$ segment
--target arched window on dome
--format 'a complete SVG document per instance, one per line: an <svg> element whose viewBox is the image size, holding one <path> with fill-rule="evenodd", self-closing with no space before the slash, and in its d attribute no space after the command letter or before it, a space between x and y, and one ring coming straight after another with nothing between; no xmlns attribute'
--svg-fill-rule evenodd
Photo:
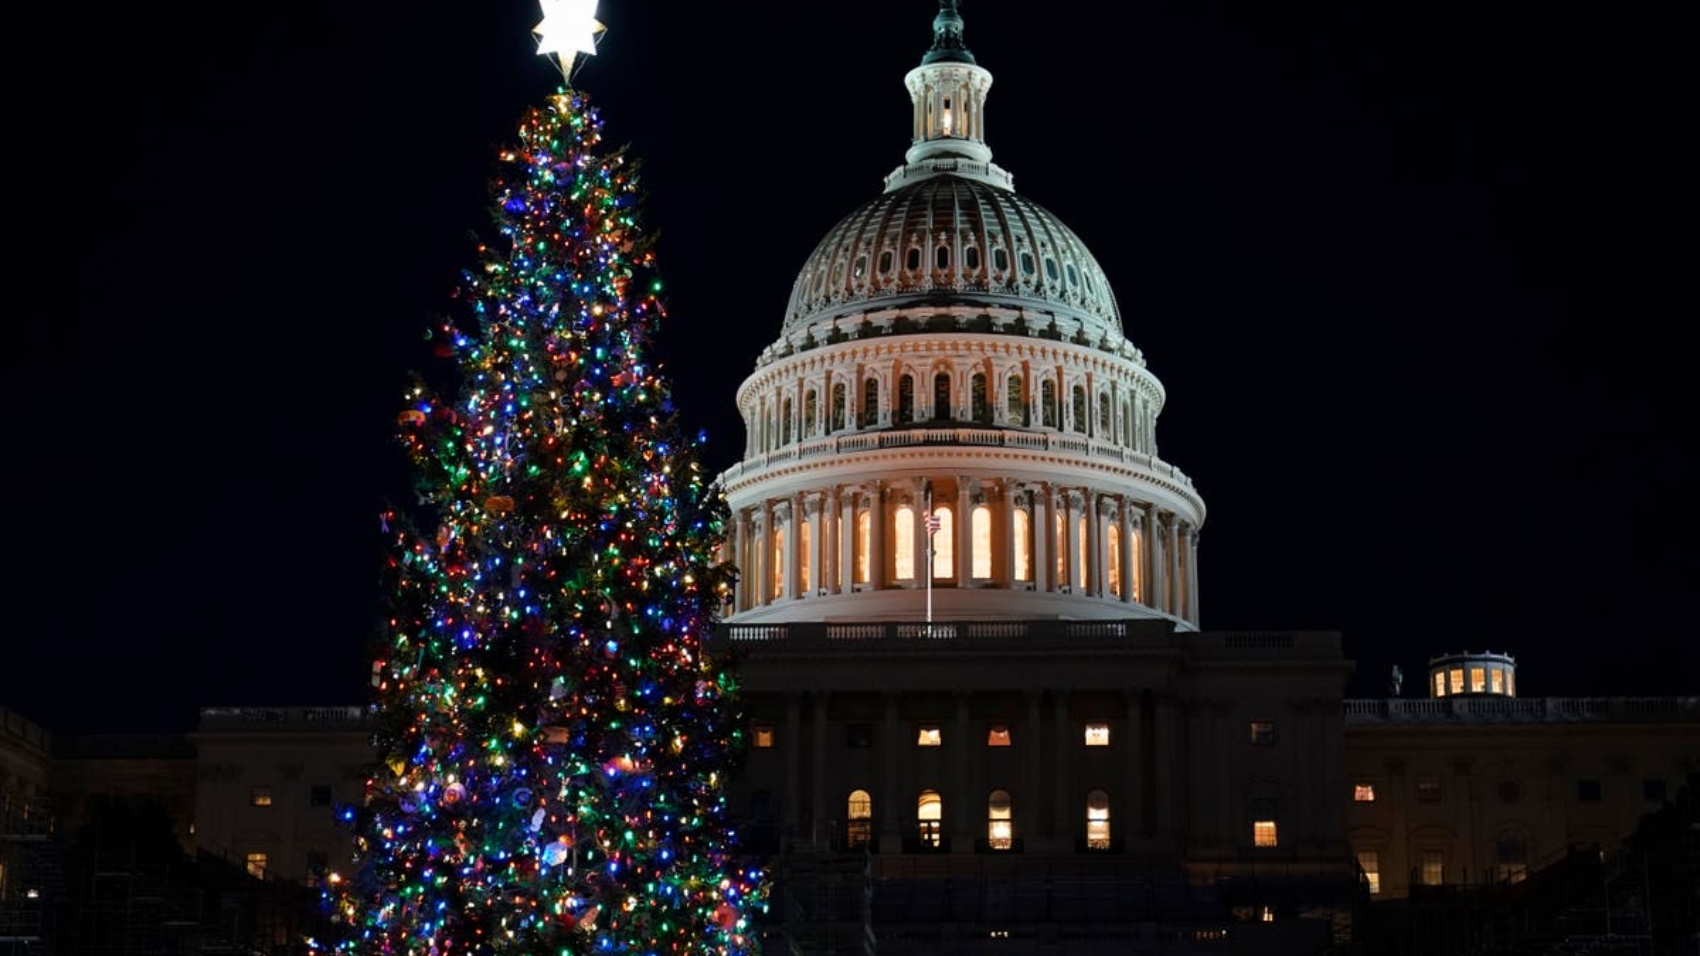
<svg viewBox="0 0 1700 956"><path fill-rule="evenodd" d="M1124 398L1122 404L1121 441L1124 446L1131 448L1136 448L1135 429L1135 423L1133 411L1134 406L1131 399Z"/></svg>
<svg viewBox="0 0 1700 956"><path fill-rule="evenodd" d="M977 272L980 267L980 254L977 246L970 244L965 247L963 255L964 265L965 269L969 272Z"/></svg>
<svg viewBox="0 0 1700 956"><path fill-rule="evenodd" d="M992 254L993 270L1000 275L1005 274L1009 271L1009 260L1007 250L1001 246L993 247Z"/></svg>
<svg viewBox="0 0 1700 956"><path fill-rule="evenodd" d="M867 255L864 251L856 257L852 273L853 279L859 281L866 277L867 271L868 259Z"/></svg>
<svg viewBox="0 0 1700 956"><path fill-rule="evenodd" d="M899 382L897 408L897 421L903 423L908 423L916 421L916 413L913 376L906 373L900 377Z"/></svg>
<svg viewBox="0 0 1700 956"><path fill-rule="evenodd" d="M1045 271L1047 280L1053 283L1057 282L1059 278L1058 266L1055 260L1047 255L1044 261Z"/></svg>
<svg viewBox="0 0 1700 956"><path fill-rule="evenodd" d="M949 271L951 259L950 249L947 245L941 244L935 247L935 259L934 264L936 269L940 271Z"/></svg>
<svg viewBox="0 0 1700 956"><path fill-rule="evenodd" d="M780 600L784 595L785 539L785 527L777 522L771 534L770 547L770 576L768 592L770 602Z"/></svg>
<svg viewBox="0 0 1700 956"><path fill-rule="evenodd" d="M935 506L933 513L939 522L939 531L930 534L930 544L933 553L932 570L934 581L943 581L955 577L954 556L954 510L948 505Z"/></svg>
<svg viewBox="0 0 1700 956"><path fill-rule="evenodd" d="M1113 439L1115 433L1112 427L1111 412L1111 399L1108 392L1100 392L1099 397L1099 406L1098 413L1099 422L1097 436L1107 439Z"/></svg>
<svg viewBox="0 0 1700 956"><path fill-rule="evenodd" d="M1071 429L1076 432L1085 433L1088 426L1086 392L1084 386L1077 384L1072 389L1071 413L1072 413Z"/></svg>
<svg viewBox="0 0 1700 956"><path fill-rule="evenodd" d="M892 539L893 543L892 556L894 580L912 582L916 579L915 564L915 513L911 506L904 504L895 509L893 516Z"/></svg>
<svg viewBox="0 0 1700 956"><path fill-rule="evenodd" d="M982 424L991 424L991 414L987 394L987 379L984 372L976 372L971 377L970 383L971 401L971 415L974 422Z"/></svg>
<svg viewBox="0 0 1700 956"><path fill-rule="evenodd" d="M1101 789L1095 789L1088 792L1086 806L1086 849L1091 850L1111 850L1112 840L1110 821L1110 805L1108 793Z"/></svg>
<svg viewBox="0 0 1700 956"><path fill-rule="evenodd" d="M834 432L843 430L846 426L847 404L847 386L842 382L837 382L832 386L831 395L830 430Z"/></svg>
<svg viewBox="0 0 1700 956"><path fill-rule="evenodd" d="M1106 564L1108 569L1107 573L1110 595L1119 598L1123 595L1121 552L1121 530L1118 524L1112 521L1107 528L1106 540L1107 544Z"/></svg>
<svg viewBox="0 0 1700 956"><path fill-rule="evenodd" d="M1058 404L1055 383L1048 378L1041 382L1041 427L1058 428Z"/></svg>
<svg viewBox="0 0 1700 956"><path fill-rule="evenodd" d="M871 576L871 539L872 517L870 509L862 508L857 511L855 518L854 553L854 584L869 584Z"/></svg>
<svg viewBox="0 0 1700 956"><path fill-rule="evenodd" d="M879 258L878 271L880 276L885 277L891 274L894 264L894 252L888 249L881 252Z"/></svg>
<svg viewBox="0 0 1700 956"><path fill-rule="evenodd" d="M859 422L860 427L867 428L877 425L879 418L879 383L877 378L870 376L864 380L862 399Z"/></svg>
<svg viewBox="0 0 1700 956"><path fill-rule="evenodd" d="M972 555L970 572L973 579L986 580L992 578L992 518L991 509L982 503L972 508L970 533L972 548Z"/></svg>
<svg viewBox="0 0 1700 956"><path fill-rule="evenodd" d="M1035 259L1030 251L1023 249L1019 254L1019 260L1022 276L1032 277L1035 273Z"/></svg>
<svg viewBox="0 0 1700 956"><path fill-rule="evenodd" d="M819 423L817 391L811 387L805 392L804 409L804 416L802 426L802 434L806 437L814 437L818 432Z"/></svg>
<svg viewBox="0 0 1700 956"><path fill-rule="evenodd" d="M951 385L951 377L949 372L936 372L933 381L932 410L932 419L937 420L952 419Z"/></svg>
<svg viewBox="0 0 1700 956"><path fill-rule="evenodd" d="M921 269L922 259L922 250L917 246L912 246L907 250L905 266L906 270L912 273L917 272Z"/></svg>
<svg viewBox="0 0 1700 956"><path fill-rule="evenodd" d="M987 847L992 850L1008 850L1013 848L1013 820L1012 801L1008 790L998 789L991 792L988 799Z"/></svg>
<svg viewBox="0 0 1700 956"><path fill-rule="evenodd" d="M1072 288L1078 285L1078 274L1076 266L1072 260L1065 263L1065 275L1068 286Z"/></svg>
<svg viewBox="0 0 1700 956"><path fill-rule="evenodd" d="M1016 508L1012 514L1013 524L1014 553L1013 580L1021 582L1031 582L1033 578L1032 557L1031 518L1026 508Z"/></svg>
<svg viewBox="0 0 1700 956"><path fill-rule="evenodd" d="M1008 420L1012 425L1025 426L1029 424L1028 411L1025 403L1023 381L1019 373L1012 373L1007 381L1006 390L1006 412Z"/></svg>
<svg viewBox="0 0 1700 956"><path fill-rule="evenodd" d="M791 444L793 439L793 407L792 400L788 397L783 400L781 407L780 426L780 443L781 447Z"/></svg>

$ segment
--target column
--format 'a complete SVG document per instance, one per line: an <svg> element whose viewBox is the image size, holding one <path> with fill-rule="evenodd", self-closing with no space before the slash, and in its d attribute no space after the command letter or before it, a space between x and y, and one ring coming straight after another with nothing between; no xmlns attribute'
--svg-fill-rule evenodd
<svg viewBox="0 0 1700 956"><path fill-rule="evenodd" d="M789 838L797 833L802 819L800 773L800 738L801 732L800 719L800 694L788 691L785 695L786 718L785 747L786 774L784 835Z"/></svg>
<svg viewBox="0 0 1700 956"><path fill-rule="evenodd" d="M886 491L883 481L875 481L867 494L867 507L870 513L870 589L879 589L884 587L886 582L886 519L885 499Z"/></svg>
<svg viewBox="0 0 1700 956"><path fill-rule="evenodd" d="M1070 809L1073 803L1069 793L1069 763L1068 756L1071 752L1069 737L1072 729L1068 711L1068 691L1059 689L1053 691L1054 737L1056 750L1054 756L1053 828L1061 846L1071 846L1073 833L1069 823Z"/></svg>
<svg viewBox="0 0 1700 956"><path fill-rule="evenodd" d="M1049 833L1042 823L1042 724L1042 690L1026 690L1027 719L1016 742L1023 748L1026 777L1031 790L1015 795L1018 835L1025 831L1036 837Z"/></svg>
<svg viewBox="0 0 1700 956"><path fill-rule="evenodd" d="M953 695L955 707L955 728L950 746L954 749L954 810L947 808L947 813L952 819L952 853L970 854L974 851L975 822L985 816L985 795L972 793L970 783L971 757L980 750L972 736L970 717L971 694L959 691Z"/></svg>
<svg viewBox="0 0 1700 956"><path fill-rule="evenodd" d="M1119 511L1120 533L1120 558L1122 599L1124 603L1135 603L1139 599L1138 588L1139 577L1134 563L1136 559L1135 539L1138 523L1133 514L1133 503L1124 497Z"/></svg>
<svg viewBox="0 0 1700 956"><path fill-rule="evenodd" d="M734 524L734 562L738 572L734 584L734 611L743 611L752 606L750 600L750 578L757 573L752 561L749 549L750 531L750 519L747 512L740 510L736 516Z"/></svg>
<svg viewBox="0 0 1700 956"><path fill-rule="evenodd" d="M1001 555L1001 564L994 563L994 575L1002 587L1011 588L1015 582L1015 550L1017 545L1014 536L1015 487L1006 481L1000 486L999 517L995 524L997 531L994 548L994 555Z"/></svg>
<svg viewBox="0 0 1700 956"><path fill-rule="evenodd" d="M774 513L772 501L763 501L756 530L757 536L757 556L756 594L751 606L764 606L772 600L773 561L772 534Z"/></svg>
<svg viewBox="0 0 1700 956"><path fill-rule="evenodd" d="M856 532L856 502L860 496L856 489L847 489L841 494L835 489L834 493L839 513L839 535L837 540L839 556L838 565L838 592L848 594L854 591Z"/></svg>
<svg viewBox="0 0 1700 956"><path fill-rule="evenodd" d="M1200 607L1198 591L1199 575L1197 561L1199 537L1199 529L1193 528L1189 536L1188 561L1188 584L1187 588L1188 602L1188 618L1196 626L1200 624Z"/></svg>
<svg viewBox="0 0 1700 956"><path fill-rule="evenodd" d="M1171 692L1164 691L1154 694L1154 795L1157 836L1172 839L1175 835L1174 803L1177 742L1178 723L1176 719L1176 700Z"/></svg>
<svg viewBox="0 0 1700 956"><path fill-rule="evenodd" d="M884 692L883 791L879 798L882 805L875 808L875 819L881 835L880 850L881 854L896 854L901 852L902 833L900 825L904 815L899 811L898 769L897 758L901 744L901 732L899 707L900 697L896 691Z"/></svg>
<svg viewBox="0 0 1700 956"><path fill-rule="evenodd" d="M812 692L813 706L813 739L810 829L811 842L818 846L827 844L833 837L831 825L833 804L826 791L826 776L825 765L828 753L828 717L829 691L818 689Z"/></svg>
<svg viewBox="0 0 1700 956"><path fill-rule="evenodd" d="M1165 582L1167 586L1166 609L1173 615L1180 616L1182 609L1178 602L1181 594L1178 581L1179 569L1179 529L1180 521L1178 516L1174 516L1167 522L1167 532L1165 536Z"/></svg>
<svg viewBox="0 0 1700 956"><path fill-rule="evenodd" d="M1143 518L1142 547L1142 565L1144 584L1142 591L1143 603L1154 610L1161 610L1160 563L1160 525L1156 504L1147 504Z"/></svg>
<svg viewBox="0 0 1700 956"><path fill-rule="evenodd" d="M1126 733L1128 740L1125 749L1127 755L1127 782L1128 796L1124 803L1129 809L1130 833L1142 837L1149 833L1148 810L1145 797L1147 779L1150 772L1143 725L1142 691L1136 687L1126 691Z"/></svg>
<svg viewBox="0 0 1700 956"><path fill-rule="evenodd" d="M1077 580L1081 570L1079 562L1080 547L1078 518L1083 508L1079 493L1070 492L1063 495L1064 519L1060 546L1063 550L1064 559L1062 563L1064 570L1064 578L1070 592L1078 594L1085 593L1084 582Z"/></svg>
<svg viewBox="0 0 1700 956"><path fill-rule="evenodd" d="M1033 571L1035 590L1041 592L1052 590L1054 586L1051 561L1047 544L1052 532L1050 497L1051 493L1048 484L1040 484L1033 490L1031 523L1033 536Z"/></svg>
<svg viewBox="0 0 1700 956"><path fill-rule="evenodd" d="M1091 594L1097 597L1105 597L1108 593L1109 589L1105 580L1105 570L1106 558L1103 545L1104 535L1100 522L1099 497L1097 493L1089 490L1086 494L1087 566L1085 570L1085 583Z"/></svg>
<svg viewBox="0 0 1700 956"><path fill-rule="evenodd" d="M802 499L800 494L794 494L790 500L781 504L785 511L784 520L785 547L784 552L784 565L782 569L782 599L789 600L797 598L800 593L799 573L801 560L801 535L800 530L803 519Z"/></svg>
<svg viewBox="0 0 1700 956"><path fill-rule="evenodd" d="M966 588L972 585L972 493L973 479L968 476L957 476L957 497L954 532L955 580L958 587Z"/></svg>

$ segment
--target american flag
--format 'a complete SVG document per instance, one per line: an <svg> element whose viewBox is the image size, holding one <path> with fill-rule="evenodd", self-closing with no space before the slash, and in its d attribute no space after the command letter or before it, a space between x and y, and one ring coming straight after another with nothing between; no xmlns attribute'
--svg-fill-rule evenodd
<svg viewBox="0 0 1700 956"><path fill-rule="evenodd" d="M940 517L936 513L928 512L925 516L925 522L928 534L937 534L941 529L942 525Z"/></svg>

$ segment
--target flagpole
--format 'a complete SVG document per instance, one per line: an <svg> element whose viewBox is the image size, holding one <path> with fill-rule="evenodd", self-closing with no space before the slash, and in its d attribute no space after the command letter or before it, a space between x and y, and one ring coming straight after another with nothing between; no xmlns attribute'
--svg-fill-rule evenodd
<svg viewBox="0 0 1700 956"><path fill-rule="evenodd" d="M931 486L929 481L925 488L925 521L927 533L926 601L926 616L925 637L932 638L933 607L932 594L934 563L934 518Z"/></svg>

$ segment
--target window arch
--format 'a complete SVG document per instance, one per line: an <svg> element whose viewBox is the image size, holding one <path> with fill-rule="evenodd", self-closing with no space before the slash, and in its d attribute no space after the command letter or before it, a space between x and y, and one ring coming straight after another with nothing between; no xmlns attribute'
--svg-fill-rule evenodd
<svg viewBox="0 0 1700 956"><path fill-rule="evenodd" d="M789 445L792 441L793 418L793 404L791 399L788 397L783 400L781 408L781 446Z"/></svg>
<svg viewBox="0 0 1700 956"><path fill-rule="evenodd" d="M975 579L988 579L992 577L992 516L990 507L984 504L973 506L970 522L970 532L972 552L970 576Z"/></svg>
<svg viewBox="0 0 1700 956"><path fill-rule="evenodd" d="M781 524L777 524L771 533L770 550L770 565L769 600L777 600L783 597L785 557L785 527Z"/></svg>
<svg viewBox="0 0 1700 956"><path fill-rule="evenodd" d="M801 431L804 437L812 437L817 434L819 420L818 413L818 401L816 389L810 388L805 392L804 407L804 419Z"/></svg>
<svg viewBox="0 0 1700 956"><path fill-rule="evenodd" d="M1090 850L1110 850L1112 845L1109 796L1105 790L1093 789L1087 794L1086 809L1086 847Z"/></svg>
<svg viewBox="0 0 1700 956"><path fill-rule="evenodd" d="M1088 585L1087 570L1089 566L1088 556L1089 546L1086 516L1082 514L1076 518L1076 546L1074 550L1074 565L1070 580L1076 592L1082 592Z"/></svg>
<svg viewBox="0 0 1700 956"><path fill-rule="evenodd" d="M922 256L921 255L921 249L917 246L912 246L907 251L905 267L908 271L913 272L918 271L921 267Z"/></svg>
<svg viewBox="0 0 1700 956"><path fill-rule="evenodd" d="M991 415L987 392L987 378L984 372L975 372L970 378L971 404L971 417L974 422L982 424L991 424Z"/></svg>
<svg viewBox="0 0 1700 956"><path fill-rule="evenodd" d="M942 271L949 269L951 258L949 246L941 244L935 248L935 268Z"/></svg>
<svg viewBox="0 0 1700 956"><path fill-rule="evenodd" d="M997 246L992 250L993 260L993 266L996 271L1000 273L1007 273L1009 269L1008 251L1003 246Z"/></svg>
<svg viewBox="0 0 1700 956"><path fill-rule="evenodd" d="M837 382L832 386L830 420L830 429L835 432L842 430L846 427L847 406L847 388L843 382Z"/></svg>
<svg viewBox="0 0 1700 956"><path fill-rule="evenodd" d="M942 799L938 792L931 790L923 790L918 797L916 814L918 825L918 838L923 846L937 848L942 847Z"/></svg>
<svg viewBox="0 0 1700 956"><path fill-rule="evenodd" d="M877 378L870 376L863 383L862 405L859 419L861 427L870 427L877 424L879 416L879 384Z"/></svg>
<svg viewBox="0 0 1700 956"><path fill-rule="evenodd" d="M798 565L798 584L800 588L807 587L811 577L811 522L804 519L798 519L798 534L799 542Z"/></svg>
<svg viewBox="0 0 1700 956"><path fill-rule="evenodd" d="M886 276L891 273L894 263L894 254L890 249L880 252L878 270L881 276Z"/></svg>
<svg viewBox="0 0 1700 956"><path fill-rule="evenodd" d="M1071 409L1072 415L1071 427L1074 432L1086 433L1088 425L1086 393L1084 386L1078 384L1073 386L1072 393Z"/></svg>
<svg viewBox="0 0 1700 956"><path fill-rule="evenodd" d="M1098 429L1096 433L1099 437L1114 439L1114 433L1112 429L1111 406L1110 394L1102 391L1099 395L1098 424Z"/></svg>
<svg viewBox="0 0 1700 956"><path fill-rule="evenodd" d="M935 506L933 513L939 520L939 531L930 535L933 554L933 577L935 581L949 579L955 577L954 558L954 511L949 505Z"/></svg>
<svg viewBox="0 0 1700 956"><path fill-rule="evenodd" d="M1527 837L1519 830L1507 828L1502 830L1496 835L1494 875L1497 881L1504 883L1519 883L1527 877L1529 852Z"/></svg>
<svg viewBox="0 0 1700 956"><path fill-rule="evenodd" d="M915 409L914 380L912 375L906 373L899 378L899 389L897 405L897 417L900 422L915 422Z"/></svg>
<svg viewBox="0 0 1700 956"><path fill-rule="evenodd" d="M916 578L914 546L914 509L905 503L896 509L893 518L893 576L897 581L912 581Z"/></svg>
<svg viewBox="0 0 1700 956"><path fill-rule="evenodd" d="M851 791L848 797L846 813L846 845L851 848L858 848L866 846L872 837L872 796L867 790L857 789Z"/></svg>
<svg viewBox="0 0 1700 956"><path fill-rule="evenodd" d="M1012 374L1007 381L1006 392L1006 413L1010 424L1026 426L1029 420L1024 398L1023 381L1019 374Z"/></svg>
<svg viewBox="0 0 1700 956"><path fill-rule="evenodd" d="M979 271L980 263L980 255L977 246L971 245L967 245L964 250L963 256L965 268L971 272Z"/></svg>
<svg viewBox="0 0 1700 956"><path fill-rule="evenodd" d="M932 417L936 420L953 418L951 396L951 377L949 372L941 372L935 373L933 384L932 409Z"/></svg>
<svg viewBox="0 0 1700 956"><path fill-rule="evenodd" d="M1055 383L1048 378L1041 383L1041 423L1043 427L1052 428L1058 427L1058 406Z"/></svg>
<svg viewBox="0 0 1700 956"><path fill-rule="evenodd" d="M1013 815L1011 798L1008 790L996 789L989 794L987 808L987 844L991 850L1008 850L1013 848Z"/></svg>

